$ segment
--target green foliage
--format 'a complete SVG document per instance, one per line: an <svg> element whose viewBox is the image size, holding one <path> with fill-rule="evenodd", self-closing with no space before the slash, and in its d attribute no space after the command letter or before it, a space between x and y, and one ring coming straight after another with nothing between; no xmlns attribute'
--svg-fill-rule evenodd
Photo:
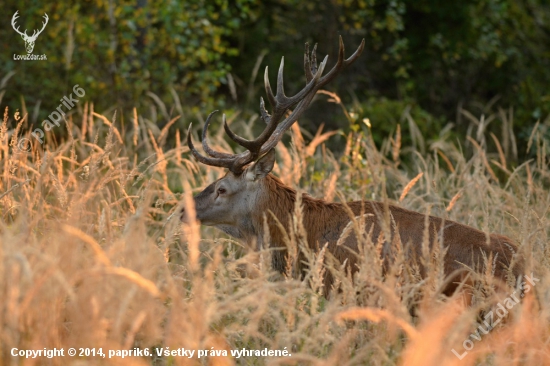
<svg viewBox="0 0 550 366"><path fill-rule="evenodd" d="M442 2L434 0L340 0L309 2L294 0L222 0L210 1L200 0L170 1L146 0L114 2L106 0L27 4L24 9L16 1L8 0L2 4L7 20L19 9L21 28L31 30L39 27L44 13L49 13L50 20L45 30L38 38L34 54L47 54L47 61L15 61L12 54L24 54L23 40L8 25L0 30L2 43L0 77L17 72L4 86L3 104L24 109L22 98L32 106L40 106L38 116L43 118L57 107L59 98L69 94L73 85L78 84L86 90L86 99L94 101L96 111L115 106L129 110L133 107L144 108L152 92L170 109L179 105L187 111L204 115L214 107L256 111L259 96L263 95L262 83L258 75L269 64L272 81L281 57L285 55L285 85L287 94L292 94L304 86L302 51L304 42L318 43L318 57L329 55L329 68L335 63L339 34L344 38L348 55L365 37L367 47L361 58L330 85L348 104L352 100L369 105L372 113L389 108L393 110L392 115L376 133L382 134L394 129L404 110L396 110L407 105L417 106L436 118L420 118L419 128L426 132L442 128L441 122L456 119L457 107L463 107L476 115L487 114L514 107L515 131L525 146L533 125L538 119L545 127L550 111L550 95L546 86L550 84L550 4L541 0L468 0L460 2ZM344 127L346 122L316 105L301 122L306 127L311 120L311 130L315 130L321 119L331 128ZM458 123L456 132L465 134L467 125ZM252 72L259 60L259 73Z"/></svg>
<svg viewBox="0 0 550 366"><path fill-rule="evenodd" d="M550 70L548 63L549 30L546 25L550 10L546 2L538 1L523 2L500 0L490 0L440 3L432 0L423 0L408 3L405 37L410 41L406 60L410 63L411 81L407 86L407 93L435 113L451 115L459 103L474 106L478 103L484 104L494 97L499 95L504 106L514 105L519 107L518 117L530 126L534 122L533 118L545 117L550 110L550 104L544 99L548 92L546 86L550 80Z"/></svg>
<svg viewBox="0 0 550 366"><path fill-rule="evenodd" d="M411 101L402 101L390 100L386 98L369 98L367 101L357 106L358 112L353 113L354 122L351 128L356 131L360 129L369 129L375 141L380 142L395 133L398 123L401 127L403 145L414 145L414 136L419 133L427 139L436 138L439 131L434 127L444 125L444 120L440 118L435 117L415 103Z"/></svg>
<svg viewBox="0 0 550 366"><path fill-rule="evenodd" d="M441 122L456 119L457 107L462 107L477 115L497 112L499 107L506 109L513 105L516 118L514 126L520 136L527 136L537 119L545 120L550 112L550 101L547 86L550 82L550 29L547 25L550 14L550 7L546 2L538 0L523 2L508 0L490 0L455 2L442 2L433 0L345 1L302 2L290 0L280 0L267 3L260 8L259 22L243 35L245 55L259 55L258 43L270 50L265 64L277 65L280 57L285 54L285 72L291 82L289 89L294 91L303 86L301 57L295 53L305 41L319 42L318 56L329 54L329 67L334 63L338 33L343 36L349 52L362 38L366 38L366 50L358 61L328 87L347 100L348 95L341 91L348 91L360 101L372 97L411 102L436 117L433 128L442 128ZM251 57L235 67L235 73L246 78L255 59ZM326 111L322 110L310 116L313 121L326 117ZM379 131L383 133L389 128L394 129L399 118L394 118L391 126L382 126ZM456 132L466 133L467 124L459 125ZM419 125L422 131L430 131L432 127ZM382 109L387 107L385 100L371 99L383 103ZM393 113L400 117L403 110ZM519 144L527 144L524 138ZM380 125L373 124L378 131Z"/></svg>
<svg viewBox="0 0 550 366"><path fill-rule="evenodd" d="M6 98L9 103L19 99L18 94L24 95L27 102L35 103L39 100L43 100L42 109L49 112L57 106L57 101L76 83L86 89L87 99L95 101L97 109L109 107L115 103L120 106L133 107L143 101L145 92L150 91L160 96L161 100L173 102L172 88L187 105L211 104L219 87L227 82L225 77L231 68L229 61L238 54L238 50L229 44L228 37L246 20L251 17L254 0L223 1L207 2L198 0L174 1L166 2L155 0L126 1L118 2L100 0L28 5L23 10L15 1L9 1L3 6L4 14L11 16L19 9L21 29L33 29L39 26L45 12L50 16L49 23L37 40L34 54L47 54L47 61L14 61L12 54L24 54L23 42L10 26L0 30L0 35L5 46L1 56L5 60L0 67L0 76L14 70L17 74L8 84Z"/></svg>

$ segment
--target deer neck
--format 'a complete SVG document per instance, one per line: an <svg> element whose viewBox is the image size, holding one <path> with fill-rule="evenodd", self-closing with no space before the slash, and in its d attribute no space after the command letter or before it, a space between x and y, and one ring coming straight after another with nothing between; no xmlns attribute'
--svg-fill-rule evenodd
<svg viewBox="0 0 550 366"><path fill-rule="evenodd" d="M274 269L284 272L286 268L287 245L285 239L292 231L292 220L295 209L296 201L299 193L270 174L265 178L265 188L254 215L250 218L254 231L254 241L257 249L273 249L272 256L272 264ZM301 197L302 223L308 246L312 249L318 249L327 243L336 243L343 229L349 221L348 215L340 203L328 203L323 200L313 198L303 193ZM265 238L269 238L269 242L265 243Z"/></svg>
<svg viewBox="0 0 550 366"><path fill-rule="evenodd" d="M256 208L253 212L250 219L258 249L265 248L277 248L286 247L284 237L289 231L289 227L295 204L297 192L274 176L270 174L264 178L264 188L258 196L257 201ZM264 239L269 237L269 243L264 243ZM282 226L285 232L280 231ZM268 231L266 234L266 227Z"/></svg>
<svg viewBox="0 0 550 366"><path fill-rule="evenodd" d="M271 174L265 178L266 192L259 201L259 208L252 220L258 242L265 247L286 247L284 236L291 232L292 221L298 193ZM309 246L322 245L327 241L335 241L338 237L341 230L349 220L341 204L337 203L331 203L302 194L301 198L302 216L302 222ZM263 243L266 226L269 232L270 243ZM263 222L266 216L267 225ZM317 243L320 239L323 243Z"/></svg>

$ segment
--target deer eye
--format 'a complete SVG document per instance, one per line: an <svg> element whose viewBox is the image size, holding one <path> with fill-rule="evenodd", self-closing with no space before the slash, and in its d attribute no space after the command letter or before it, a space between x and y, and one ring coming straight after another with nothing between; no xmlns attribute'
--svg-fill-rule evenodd
<svg viewBox="0 0 550 366"><path fill-rule="evenodd" d="M226 189L221 187L219 189L218 187L218 191L217 189L218 194L224 194L226 193Z"/></svg>

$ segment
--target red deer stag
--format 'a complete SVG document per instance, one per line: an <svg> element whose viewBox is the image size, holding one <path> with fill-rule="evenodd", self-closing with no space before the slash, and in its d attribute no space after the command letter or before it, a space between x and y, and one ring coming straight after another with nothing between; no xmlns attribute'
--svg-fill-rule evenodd
<svg viewBox="0 0 550 366"><path fill-rule="evenodd" d="M278 74L276 95L272 92L266 67L264 80L267 97L272 107L271 116L265 109L263 98L259 99L261 118L267 125L259 137L251 141L238 136L230 129L223 115L224 128L229 138L248 150L238 154L230 154L212 150L207 141L207 129L214 113L209 114L202 131L202 146L207 156L200 154L193 145L190 125L186 142L197 161L207 165L228 168L226 175L211 184L194 198L197 219L204 225L213 226L238 239L260 248L267 246L273 249L272 265L275 270L285 272L287 259L284 235L273 216L288 230L290 226L298 193L270 173L274 165L275 157L274 149L284 134L307 108L317 91L328 83L345 67L357 60L364 48L364 40L352 56L345 60L343 43L340 37L339 51L337 63L326 75L322 75L327 63L327 56L317 69L315 47L310 55L307 43L304 61L306 86L293 97L285 96L283 85L283 57ZM309 248L318 251L326 245L329 252L342 263L346 261L353 272L357 270L358 239L352 234L341 235L354 216L364 220L364 235L371 235L372 243L377 243L381 233L386 233L382 253L385 265L392 255L390 246L397 233L411 260L422 257L423 234L428 231L430 247L437 239L447 250L444 260L444 269L449 285L443 289L445 294L451 294L464 274L465 265L479 272L483 271L484 258L492 258L495 276L505 280L509 267L517 278L523 267L512 259L518 249L509 238L495 234L488 236L480 230L455 222L411 211L400 207L372 201L357 201L345 203L330 203L304 194L301 198L303 222ZM329 293L333 280L329 271L325 271L324 284L325 296ZM268 236L264 235L264 215L267 219ZM300 271L304 274L307 266L300 262ZM270 237L270 243L262 243L265 237ZM292 106L296 106L288 116L287 112ZM182 211L182 220L186 220L185 211ZM425 230L425 223L429 221L429 229Z"/></svg>

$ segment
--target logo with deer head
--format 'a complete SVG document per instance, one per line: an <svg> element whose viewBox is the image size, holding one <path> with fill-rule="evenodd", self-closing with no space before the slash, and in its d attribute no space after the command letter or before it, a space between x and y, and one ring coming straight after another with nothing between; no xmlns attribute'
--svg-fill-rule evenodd
<svg viewBox="0 0 550 366"><path fill-rule="evenodd" d="M31 54L33 51L36 39L42 32L45 28L47 24L49 19L46 13L44 15L45 22L43 22L42 27L39 31L35 29L30 37L27 33L27 29L23 32L19 31L19 26L16 25L16 21L19 16L17 10L16 13L13 15L11 23L13 28L17 33L21 35L25 43L25 47L28 54Z"/></svg>

